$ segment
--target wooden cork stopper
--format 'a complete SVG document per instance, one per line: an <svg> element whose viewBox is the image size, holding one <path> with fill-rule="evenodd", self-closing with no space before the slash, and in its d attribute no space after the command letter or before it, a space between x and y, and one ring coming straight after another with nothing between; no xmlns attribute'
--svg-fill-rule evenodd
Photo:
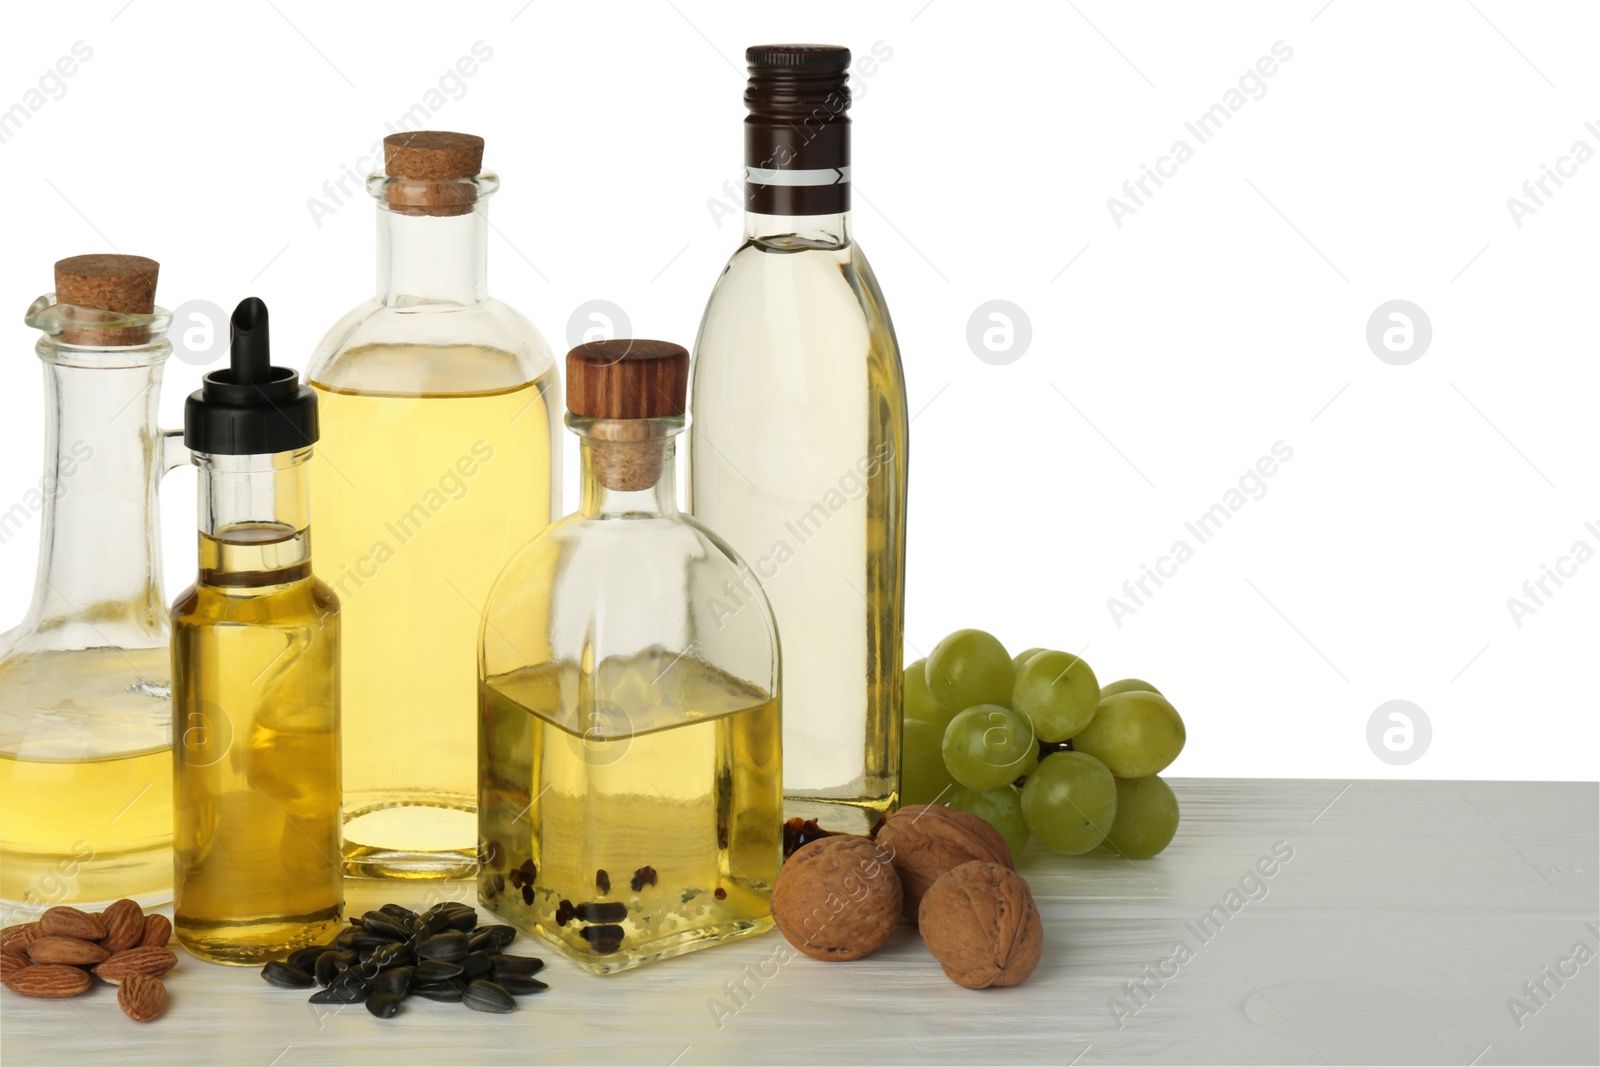
<svg viewBox="0 0 1600 1067"><path fill-rule="evenodd" d="M384 139L386 175L395 180L387 185L387 197L392 209L406 214L445 216L464 214L472 210L477 191L467 180L481 173L484 139L474 135L442 131L416 131L392 134Z"/></svg>
<svg viewBox="0 0 1600 1067"><path fill-rule="evenodd" d="M681 346L660 340L618 339L586 343L571 350L567 357L567 407L574 416L605 420L591 428L593 462L598 479L608 488L619 491L647 490L661 480L665 439L660 429L643 420L682 417L686 407L689 353Z"/></svg>
<svg viewBox="0 0 1600 1067"><path fill-rule="evenodd" d="M114 254L91 254L62 259L55 264L55 297L58 304L121 314L153 314L159 263L141 256ZM93 324L92 317L86 317L84 326L70 326L63 331L61 339L68 344L91 346L126 346L146 343L150 337L148 327L114 327Z"/></svg>

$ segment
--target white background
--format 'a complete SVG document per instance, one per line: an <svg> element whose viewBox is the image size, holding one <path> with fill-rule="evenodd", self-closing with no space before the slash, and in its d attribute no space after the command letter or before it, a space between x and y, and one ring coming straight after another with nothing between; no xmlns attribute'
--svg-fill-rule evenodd
<svg viewBox="0 0 1600 1067"><path fill-rule="evenodd" d="M1600 559L1586 565L1518 627L1506 602L1581 539L1600 551L1594 432L1596 258L1600 160L1588 162L1517 226L1506 203L1581 140L1600 152L1600 79L1591 56L1600 17L1580 5L1339 0L1225 5L1015 4L949 0L769 5L653 0L624 4L334 4L281 0L215 5L112 1L15 8L0 39L0 109L27 102L40 77L81 40L94 52L0 147L3 222L0 509L40 479L41 375L21 314L63 256L116 249L161 261L160 304L261 296L272 306L276 360L300 367L326 327L372 289L374 208L363 194L316 221L308 204L416 104L439 103L427 125L481 133L505 186L492 205L491 286L565 350L568 317L587 300L624 307L636 334L692 342L707 293L738 238L737 217L708 207L740 172L744 45L816 39L893 53L856 81L856 231L883 282L903 349L913 420L907 660L961 625L990 628L1014 651L1034 644L1082 651L1104 680L1137 673L1165 689L1188 720L1190 745L1173 772L1189 775L1594 779L1597 700L1584 672L1594 662ZM1106 602L1159 557L1278 440L1294 457L1120 627ZM1389 699L1414 700L1432 720L1432 746L1410 766L1392 767L1368 751L1367 718ZM1392 298L1416 302L1432 320L1432 345L1409 366L1380 362L1364 339L1369 315ZM983 363L966 343L968 316L991 298L1015 302L1031 320L1031 345L1010 365ZM193 573L193 475L180 470L163 487L169 597ZM1183 128L1226 95L1279 40L1293 52L1204 145ZM20 618L33 581L38 524L0 547L0 610ZM1118 227L1106 201L1183 138L1195 155ZM202 369L172 360L161 406L171 426ZM468 79L450 74L478 41L493 53Z"/></svg>

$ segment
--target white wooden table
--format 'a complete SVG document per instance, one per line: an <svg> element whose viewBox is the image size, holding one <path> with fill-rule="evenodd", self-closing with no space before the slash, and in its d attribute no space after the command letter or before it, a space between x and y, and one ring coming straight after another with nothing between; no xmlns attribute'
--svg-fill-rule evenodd
<svg viewBox="0 0 1600 1067"><path fill-rule="evenodd" d="M1600 788L1595 784L1176 780L1184 820L1177 840L1164 855L1136 865L1113 856L1058 857L1032 844L1021 865L1044 914L1046 955L1030 982L1011 990L965 991L947 980L909 927L874 957L855 963L773 962L782 945L777 933L608 978L589 977L525 939L512 950L545 956L551 989L502 1017L412 998L395 1019L381 1021L355 1005L330 1013L306 1003L306 993L270 988L251 970L211 966L185 956L170 977L171 1008L160 1021L140 1027L120 1015L108 986L71 1001L41 1002L0 994L0 1059L6 1064L244 1064L849 1063L1595 1063L1600 1057L1600 959L1572 960L1576 944L1600 951ZM355 913L391 899L414 905L424 898L398 885L352 881L348 900ZM1513 997L1528 1007L1514 1019Z"/></svg>

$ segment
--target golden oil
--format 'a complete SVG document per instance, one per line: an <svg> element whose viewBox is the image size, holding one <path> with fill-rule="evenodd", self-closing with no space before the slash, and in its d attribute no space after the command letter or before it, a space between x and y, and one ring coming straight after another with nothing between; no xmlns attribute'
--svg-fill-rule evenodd
<svg viewBox="0 0 1600 1067"><path fill-rule="evenodd" d="M0 752L0 795L8 799L0 811L0 894L18 913L5 921L23 921L29 912L58 904L95 905L126 896L151 905L171 899L172 759L170 744L156 748L135 753L98 753L85 757L35 758L25 753ZM82 668L83 653L71 656L71 664ZM166 649L153 650L165 661Z"/></svg>
<svg viewBox="0 0 1600 1067"><path fill-rule="evenodd" d="M176 792L174 932L186 949L203 959L234 964L256 964L327 937L338 925L343 909L339 805L339 624L337 600L326 585L311 575L308 532L270 524L231 526L200 538L200 580L180 597L173 609L174 751Z"/></svg>
<svg viewBox="0 0 1600 1067"><path fill-rule="evenodd" d="M778 701L767 693L692 657L657 651L603 663L585 681L573 666L529 668L487 680L482 688L483 793L481 901L509 921L539 935L590 972L607 974L759 932L771 926L770 897L781 853L781 727Z"/></svg>
<svg viewBox="0 0 1600 1067"><path fill-rule="evenodd" d="M508 352L482 347L384 344L344 351L330 367L330 381L315 380L322 435L312 466L318 572L341 600L343 629L344 859L349 874L413 878L468 877L474 872L478 775L476 732L477 641L482 608L504 561L549 524L552 492L552 430L546 394L554 374L526 382L520 362Z"/></svg>

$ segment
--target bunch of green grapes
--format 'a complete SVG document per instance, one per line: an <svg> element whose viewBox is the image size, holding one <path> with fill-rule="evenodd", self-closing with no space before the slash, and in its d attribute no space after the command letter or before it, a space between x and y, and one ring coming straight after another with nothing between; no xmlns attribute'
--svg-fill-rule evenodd
<svg viewBox="0 0 1600 1067"><path fill-rule="evenodd" d="M1075 856L1101 846L1136 860L1157 855L1171 842L1180 820L1173 790L1158 776L1181 753L1186 737L1182 719L1159 689L1139 679L1127 679L1102 687L1087 662L1071 653L1034 648L1011 658L999 640L982 630L964 629L945 637L928 657L905 668L902 797L904 803L944 803L980 816L997 829L1017 857L1032 835L1057 852Z"/></svg>

